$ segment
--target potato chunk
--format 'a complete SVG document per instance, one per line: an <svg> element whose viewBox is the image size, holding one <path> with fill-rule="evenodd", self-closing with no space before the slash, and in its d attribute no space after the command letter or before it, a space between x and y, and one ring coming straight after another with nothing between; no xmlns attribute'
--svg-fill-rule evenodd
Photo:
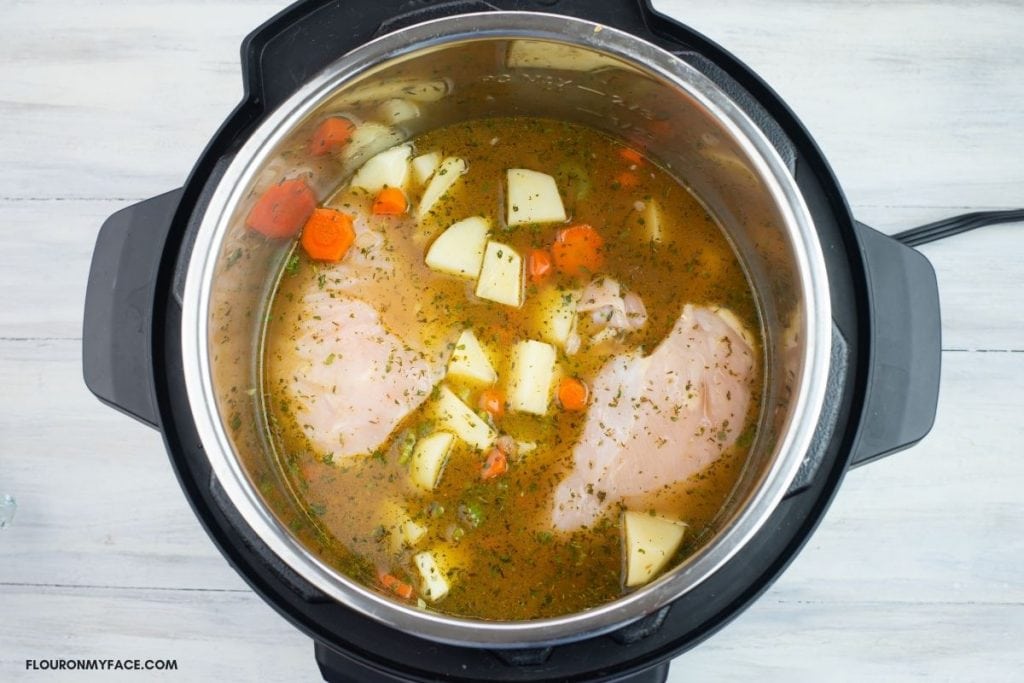
<svg viewBox="0 0 1024 683"><path fill-rule="evenodd" d="M381 510L381 523L388 532L391 552L397 554L407 547L414 547L427 535L428 529L414 520L406 511L402 504L392 499L386 499L382 505Z"/></svg>
<svg viewBox="0 0 1024 683"><path fill-rule="evenodd" d="M466 328L461 334L449 361L447 372L448 376L486 384L493 384L497 379L497 374L486 353L473 331Z"/></svg>
<svg viewBox="0 0 1024 683"><path fill-rule="evenodd" d="M418 156L413 159L411 163L414 182L420 185L424 185L434 174L441 162L441 157L440 153L435 151Z"/></svg>
<svg viewBox="0 0 1024 683"><path fill-rule="evenodd" d="M433 490L439 479L454 441L454 435L446 431L439 431L421 439L416 443L411 460L410 472L413 482L423 490Z"/></svg>
<svg viewBox="0 0 1024 683"><path fill-rule="evenodd" d="M455 433L460 439L476 449L485 450L493 444L497 435L489 425L473 411L447 387L442 385L438 389L438 395L435 407L436 419L441 427Z"/></svg>
<svg viewBox="0 0 1024 683"><path fill-rule="evenodd" d="M409 162L412 150L411 145L403 144L391 148L377 154L366 161L353 177L350 183L351 188L360 188L372 193L378 192L386 186L391 187L402 188L405 184L408 176Z"/></svg>
<svg viewBox="0 0 1024 683"><path fill-rule="evenodd" d="M462 158L450 157L443 160L431 179L424 192L419 205L417 215L421 219L427 216L441 198L449 192L454 185L469 169L466 163Z"/></svg>
<svg viewBox="0 0 1024 683"><path fill-rule="evenodd" d="M448 274L469 279L476 279L481 270L490 224L486 218L475 216L458 221L445 230L433 243L427 252L425 262L431 269Z"/></svg>
<svg viewBox="0 0 1024 683"><path fill-rule="evenodd" d="M420 588L421 595L428 600L434 602L444 597L450 591L450 583L446 572L441 566L434 554L429 551L424 551L413 556L413 560L421 577Z"/></svg>
<svg viewBox="0 0 1024 683"><path fill-rule="evenodd" d="M639 228L639 233L645 242L661 243L663 241L664 229L662 216L662 212L657 200L651 199L643 203L643 209L637 213L637 221Z"/></svg>
<svg viewBox="0 0 1024 683"><path fill-rule="evenodd" d="M348 144L341 149L340 156L346 171L353 171L364 161L383 151L393 148L403 141L403 135L395 129L375 122L367 121L356 126Z"/></svg>
<svg viewBox="0 0 1024 683"><path fill-rule="evenodd" d="M509 363L508 402L510 409L542 416L547 413L555 371L556 355L554 347L546 343L532 340L526 340L518 343L513 347Z"/></svg>
<svg viewBox="0 0 1024 683"><path fill-rule="evenodd" d="M566 215L560 194L554 178L546 174L526 169L508 169L507 174L507 225L512 226L537 223L565 222Z"/></svg>
<svg viewBox="0 0 1024 683"><path fill-rule="evenodd" d="M686 526L681 522L632 511L626 511L623 515L623 525L627 557L627 567L626 586L631 587L642 585L648 582L665 567L682 542Z"/></svg>
<svg viewBox="0 0 1024 683"><path fill-rule="evenodd" d="M523 300L523 259L511 246L491 240L486 247L475 293L478 297L514 307L521 307Z"/></svg>
<svg viewBox="0 0 1024 683"><path fill-rule="evenodd" d="M577 305L579 300L579 292L575 290L561 289L551 286L539 292L535 300L537 307L533 316L533 327L544 341L563 347L576 326Z"/></svg>
<svg viewBox="0 0 1024 683"><path fill-rule="evenodd" d="M377 109L379 115L382 120L393 125L419 117L420 113L419 107L413 102L407 99L399 98L392 98L380 104Z"/></svg>

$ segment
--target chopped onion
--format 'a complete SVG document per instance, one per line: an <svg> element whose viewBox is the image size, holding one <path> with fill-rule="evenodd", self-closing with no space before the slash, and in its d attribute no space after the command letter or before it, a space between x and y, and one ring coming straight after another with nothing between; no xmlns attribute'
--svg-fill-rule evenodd
<svg viewBox="0 0 1024 683"><path fill-rule="evenodd" d="M564 348L565 353L570 356L575 354L579 351L581 344L581 338L579 334L574 331L567 337Z"/></svg>
<svg viewBox="0 0 1024 683"><path fill-rule="evenodd" d="M518 445L514 438L506 434L499 437L495 442L495 446L509 457L514 457L517 453Z"/></svg>

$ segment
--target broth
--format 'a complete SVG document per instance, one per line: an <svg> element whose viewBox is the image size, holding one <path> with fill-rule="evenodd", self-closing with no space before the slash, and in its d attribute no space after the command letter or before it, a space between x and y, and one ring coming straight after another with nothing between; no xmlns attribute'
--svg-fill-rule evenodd
<svg viewBox="0 0 1024 683"><path fill-rule="evenodd" d="M592 381L611 360L624 354L649 355L669 336L687 304L726 307L749 333L753 358L760 359L760 331L754 299L744 272L718 225L698 200L666 171L601 132L574 124L533 118L491 118L463 122L426 133L411 141L416 154L434 151L464 160L469 170L423 221L410 215L372 216L370 194L344 186L323 204L357 217L355 249L361 258L388 264L353 287L339 267L312 260L299 247L288 261L272 300L265 335L262 379L268 423L277 455L298 500L322 533L332 554L349 557L344 570L362 583L388 594L408 584L421 605L450 615L497 620L521 620L568 614L603 604L627 593L621 509L629 508L686 523L685 539L673 553L668 569L696 550L739 476L759 412L761 369L757 362L746 380L751 398L740 424L724 422L721 455L690 477L614 503L599 518L578 529L559 530L550 522L556 489L574 467L574 450L580 443L589 412L563 409L554 393L544 416L506 408L498 417L476 410L495 433L515 437L504 473L484 480L490 448L478 449L456 438L433 490L416 486L410 479L409 451L438 429L436 382L384 441L361 455L342 458L311 438L300 403L318 398L296 396L292 383L298 373L309 371L295 359L307 325L324 309L309 309L316 294L331 302L365 297L385 328L415 347L452 353L461 330L472 330L499 377L499 389L507 383L509 349L520 340L537 339L544 291L579 298L592 274L570 276L553 269L539 285L527 277L520 308L476 297L473 282L436 271L424 263L424 252L451 223L475 215L491 219L491 237L524 256L536 249L549 249L566 225L592 225L603 238L601 276L614 279L643 302L647 322L640 328L599 343L587 343L603 330L594 314L576 316L576 335L584 341L573 355L557 347L557 376ZM511 227L506 222L507 169L531 169L554 177L569 220ZM442 598L428 603L417 555L429 547L438 557L450 588ZM486 384L448 376L442 382L467 405L477 410ZM396 514L427 530L415 543L396 543ZM655 204L660 222L655 233L646 209ZM330 391L345 394L345 376ZM406 360L386 372L407 372ZM321 361L329 366L338 358L333 352ZM429 365L444 361L423 355ZM423 189L407 192L415 200Z"/></svg>

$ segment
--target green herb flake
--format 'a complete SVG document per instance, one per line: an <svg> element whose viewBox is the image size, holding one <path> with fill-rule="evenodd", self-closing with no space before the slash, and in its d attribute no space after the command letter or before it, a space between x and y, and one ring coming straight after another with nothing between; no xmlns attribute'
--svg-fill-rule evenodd
<svg viewBox="0 0 1024 683"><path fill-rule="evenodd" d="M407 432L402 441L399 450L399 459L398 461L400 465L406 465L411 459L417 440L416 432L410 431Z"/></svg>
<svg viewBox="0 0 1024 683"><path fill-rule="evenodd" d="M241 248L237 248L227 257L226 261L226 265L225 269L229 269L243 256L243 252Z"/></svg>
<svg viewBox="0 0 1024 683"><path fill-rule="evenodd" d="M485 517L483 508L479 501L472 500L466 503L460 504L458 512L461 519L469 526L475 528L479 527L484 521Z"/></svg>

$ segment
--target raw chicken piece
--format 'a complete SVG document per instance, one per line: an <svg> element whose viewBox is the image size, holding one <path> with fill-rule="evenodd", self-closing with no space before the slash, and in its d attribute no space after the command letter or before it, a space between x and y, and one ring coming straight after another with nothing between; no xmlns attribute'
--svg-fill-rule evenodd
<svg viewBox="0 0 1024 683"><path fill-rule="evenodd" d="M644 497L683 481L707 468L734 443L744 425L750 403L755 361L748 334L730 310L687 305L670 333L649 357L636 352L615 356L606 363L591 383L592 399L581 437L574 449L573 468L555 490L551 522L556 529L568 531L591 525L614 504L644 505Z"/></svg>
<svg viewBox="0 0 1024 683"><path fill-rule="evenodd" d="M434 385L443 377L444 362L412 348L383 326L380 316L372 306L358 299L347 297L332 298L326 292L311 292L304 297L303 305L308 314L297 331L293 356L287 365L277 367L275 373L287 383L287 392L296 419L314 447L324 454L332 453L336 460L369 453L383 444L402 419L427 399Z"/></svg>
<svg viewBox="0 0 1024 683"><path fill-rule="evenodd" d="M643 303L635 293L623 293L621 284L612 278L601 276L591 281L582 292L577 308L578 313L591 313L593 322L603 327L626 331L640 329L646 324L647 314Z"/></svg>
<svg viewBox="0 0 1024 683"><path fill-rule="evenodd" d="M288 353L270 367L275 387L283 385L296 420L314 448L323 454L332 453L335 461L371 452L384 444L403 418L420 406L443 377L456 331L428 334L417 321L419 310L413 297L396 296L396 283L410 283L409 263L414 262L402 251L412 253L413 247L408 241L390 240L368 209L351 197L342 209L354 215L356 236L354 246L340 263L318 265L321 278L310 280L302 296L303 317L296 324Z"/></svg>

